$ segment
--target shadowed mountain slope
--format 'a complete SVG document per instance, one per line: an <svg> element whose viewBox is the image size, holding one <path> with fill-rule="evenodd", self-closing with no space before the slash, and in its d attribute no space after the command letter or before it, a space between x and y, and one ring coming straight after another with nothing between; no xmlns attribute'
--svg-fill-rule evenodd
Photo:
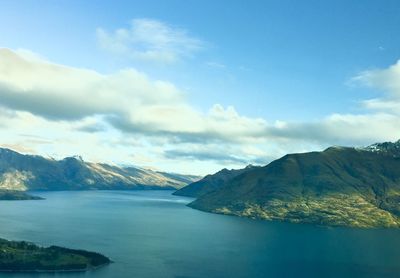
<svg viewBox="0 0 400 278"><path fill-rule="evenodd" d="M250 217L254 218L337 226L374 227L400 227L400 141L396 142L377 144L364 148L331 147L322 152L314 152L298 154L290 154L272 162L265 167L257 168L237 176L226 182L224 186L200 197L188 206L211 212Z"/></svg>
<svg viewBox="0 0 400 278"><path fill-rule="evenodd" d="M235 177L251 170L258 167L249 164L246 168L240 169L233 169L229 170L225 168L214 174L205 176L204 178L198 181L192 183L184 187L173 193L174 195L192 197L199 197L216 190L225 185L229 181Z"/></svg>

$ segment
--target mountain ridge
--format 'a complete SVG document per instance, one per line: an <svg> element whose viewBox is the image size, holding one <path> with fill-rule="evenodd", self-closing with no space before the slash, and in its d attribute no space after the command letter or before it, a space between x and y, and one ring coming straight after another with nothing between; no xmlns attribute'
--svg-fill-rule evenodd
<svg viewBox="0 0 400 278"><path fill-rule="evenodd" d="M0 148L0 190L17 190L21 191L32 190L79 190L102 189L178 189L189 183L194 181L199 177L160 172L133 167L120 167L103 163L98 163L86 162L80 157L67 157L61 160L57 160L36 155L21 154L13 150L5 148Z"/></svg>
<svg viewBox="0 0 400 278"><path fill-rule="evenodd" d="M173 193L173 195L189 197L198 197L214 191L219 188L225 185L229 180L258 166L254 166L250 164L245 167L246 168L240 169L233 169L229 170L225 168L213 174L206 176L200 180L192 183L180 189Z"/></svg>
<svg viewBox="0 0 400 278"><path fill-rule="evenodd" d="M400 158L398 154L400 141L393 143L388 142L371 145L376 147L357 148L349 147L332 147L320 152L312 152L286 155L265 166L253 169L232 178L221 187L217 189L199 197L188 206L210 212L270 220L275 220L331 226L372 227L400 227Z"/></svg>

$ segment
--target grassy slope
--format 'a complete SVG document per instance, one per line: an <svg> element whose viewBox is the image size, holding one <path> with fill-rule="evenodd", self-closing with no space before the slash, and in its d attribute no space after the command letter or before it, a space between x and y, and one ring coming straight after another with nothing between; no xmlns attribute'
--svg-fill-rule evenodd
<svg viewBox="0 0 400 278"><path fill-rule="evenodd" d="M266 219L273 219L289 221L337 226L372 227L400 227L400 159L389 155L385 155L349 148L330 148L323 152L317 152L287 155L265 166L240 175L229 181L225 187L205 195L190 204L191 207L212 212Z"/></svg>

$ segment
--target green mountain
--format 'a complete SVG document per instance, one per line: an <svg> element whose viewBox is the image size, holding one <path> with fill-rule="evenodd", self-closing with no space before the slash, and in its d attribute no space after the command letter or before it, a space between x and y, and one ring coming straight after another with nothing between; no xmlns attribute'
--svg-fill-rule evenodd
<svg viewBox="0 0 400 278"><path fill-rule="evenodd" d="M194 208L211 212L262 219L335 226L370 227L400 227L400 141L392 143L375 144L365 148L331 147L322 152L314 152L298 154L290 154L272 162L264 167L256 168L236 176L227 182L222 187L200 197L189 205Z"/></svg>
<svg viewBox="0 0 400 278"><path fill-rule="evenodd" d="M16 190L20 191L31 190L76 190L99 189L178 189L198 179L199 177L159 172L132 167L121 167L100 163L92 163L83 161L80 157L68 157L58 161L53 159L48 159L40 156L30 155L24 155L8 149L0 148L0 190Z"/></svg>
<svg viewBox="0 0 400 278"><path fill-rule="evenodd" d="M225 185L229 181L235 177L239 175L254 169L257 166L249 165L245 168L241 169L233 169L229 170L225 168L214 174L205 176L204 178L198 181L192 183L174 192L173 195L192 197L199 197L216 190Z"/></svg>

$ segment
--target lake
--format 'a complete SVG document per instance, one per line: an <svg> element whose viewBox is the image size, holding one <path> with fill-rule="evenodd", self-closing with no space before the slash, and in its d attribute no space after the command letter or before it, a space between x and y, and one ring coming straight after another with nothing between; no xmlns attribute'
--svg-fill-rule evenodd
<svg viewBox="0 0 400 278"><path fill-rule="evenodd" d="M115 263L95 271L83 273L49 274L0 274L1 277L135 277L141 278L168 277L184 278L195 277L217 278L258 277L400 277L400 230L392 229L376 229L370 230L343 228L331 228L297 224L261 221L207 213L192 209L185 206L192 199L171 195L172 191L80 191L76 192L34 192L47 199L42 201L0 201L0 237L15 240L27 240L42 245L56 245L99 252L111 258Z"/></svg>

